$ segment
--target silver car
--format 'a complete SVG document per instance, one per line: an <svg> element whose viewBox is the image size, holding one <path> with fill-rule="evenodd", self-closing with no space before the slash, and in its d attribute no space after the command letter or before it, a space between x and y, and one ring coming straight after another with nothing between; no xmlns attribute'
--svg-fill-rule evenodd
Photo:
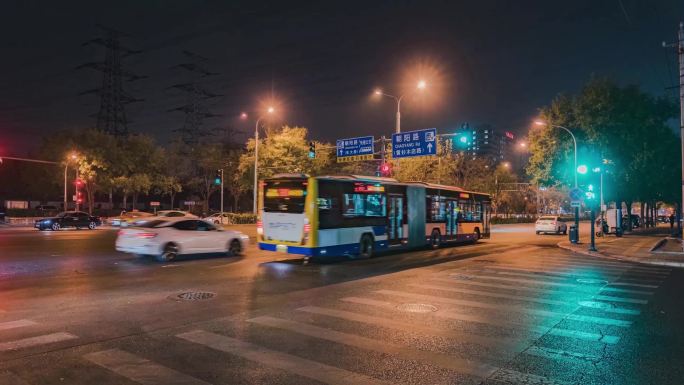
<svg viewBox="0 0 684 385"><path fill-rule="evenodd" d="M535 224L535 230L536 234L544 233L567 234L567 225L564 221L564 219L558 216L543 216L538 218Z"/></svg>

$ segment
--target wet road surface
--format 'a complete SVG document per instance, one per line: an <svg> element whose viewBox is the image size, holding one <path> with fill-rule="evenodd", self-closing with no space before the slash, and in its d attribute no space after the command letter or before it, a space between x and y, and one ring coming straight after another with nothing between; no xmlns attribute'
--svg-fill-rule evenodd
<svg viewBox="0 0 684 385"><path fill-rule="evenodd" d="M535 236L530 225L500 227L491 240L471 245L384 255L368 260L305 264L291 256L261 252L251 246L242 257L205 256L165 264L113 252L114 230L45 232L11 229L0 229L0 384L437 384L681 384L684 377L684 314L683 305L684 274L681 270L594 259L555 249L558 236Z"/></svg>

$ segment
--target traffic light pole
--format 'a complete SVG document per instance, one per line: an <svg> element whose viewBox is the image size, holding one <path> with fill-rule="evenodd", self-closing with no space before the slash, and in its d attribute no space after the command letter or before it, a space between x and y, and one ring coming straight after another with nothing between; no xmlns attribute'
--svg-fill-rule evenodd
<svg viewBox="0 0 684 385"><path fill-rule="evenodd" d="M221 218L220 220L222 225L223 223L224 215L223 217L224 209L224 168L220 169L221 177L221 181L220 202L220 206Z"/></svg>
<svg viewBox="0 0 684 385"><path fill-rule="evenodd" d="M75 211L79 211L80 207L79 202L79 188L78 184L79 176L79 171L77 166L76 171L76 191L75 195L76 195L75 207ZM125 206L124 209L125 211Z"/></svg>
<svg viewBox="0 0 684 385"><path fill-rule="evenodd" d="M590 251L597 251L596 247L595 246L595 208L593 203L590 211L591 213L590 217L591 223L590 230L591 228L590 238L591 240L590 245L588 249Z"/></svg>

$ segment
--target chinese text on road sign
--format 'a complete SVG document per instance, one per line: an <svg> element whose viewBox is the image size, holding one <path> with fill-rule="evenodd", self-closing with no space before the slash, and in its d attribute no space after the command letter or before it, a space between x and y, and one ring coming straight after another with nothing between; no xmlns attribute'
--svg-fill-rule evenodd
<svg viewBox="0 0 684 385"><path fill-rule="evenodd" d="M396 133L392 135L392 157L395 158L436 155L436 131L435 127L430 129L426 129L408 132Z"/></svg>

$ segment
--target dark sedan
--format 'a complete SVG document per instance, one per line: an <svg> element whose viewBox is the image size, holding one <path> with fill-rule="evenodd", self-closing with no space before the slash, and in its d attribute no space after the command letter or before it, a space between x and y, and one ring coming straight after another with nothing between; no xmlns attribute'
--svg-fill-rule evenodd
<svg viewBox="0 0 684 385"><path fill-rule="evenodd" d="M78 211L71 211L67 212L63 212L53 217L45 218L35 221L34 227L42 231L43 230L50 229L56 231L65 228L74 228L78 229L83 228L87 228L92 230L101 225L101 219L96 216L91 216L87 213Z"/></svg>

